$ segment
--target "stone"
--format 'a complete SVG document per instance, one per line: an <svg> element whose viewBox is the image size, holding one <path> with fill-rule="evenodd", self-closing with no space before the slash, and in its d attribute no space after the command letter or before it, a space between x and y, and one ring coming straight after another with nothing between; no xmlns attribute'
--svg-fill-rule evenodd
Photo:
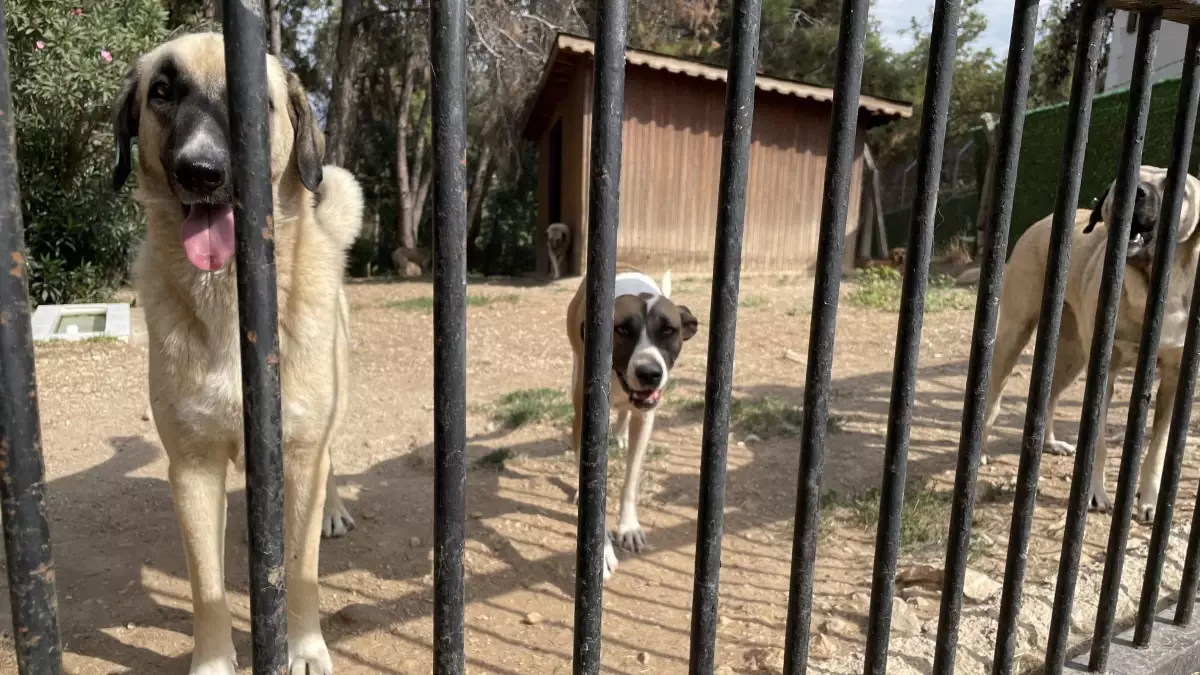
<svg viewBox="0 0 1200 675"><path fill-rule="evenodd" d="M543 615L537 612L531 612L525 616L522 622L526 625L532 626L540 624L545 620Z"/></svg>
<svg viewBox="0 0 1200 675"><path fill-rule="evenodd" d="M892 617L892 630L901 635L916 635L921 633L922 627L922 623L915 611L907 602L902 599L894 599Z"/></svg>
<svg viewBox="0 0 1200 675"><path fill-rule="evenodd" d="M966 572L964 583L964 597L978 603L985 602L999 594L1002 589L1002 584L982 573L968 568Z"/></svg>
<svg viewBox="0 0 1200 675"><path fill-rule="evenodd" d="M651 659L650 655L646 652L640 652L637 656L637 660L639 664L646 665L650 663Z"/></svg>
<svg viewBox="0 0 1200 675"><path fill-rule="evenodd" d="M832 658L838 654L837 642L825 634L817 634L810 639L809 654L811 658L822 660L827 660Z"/></svg>

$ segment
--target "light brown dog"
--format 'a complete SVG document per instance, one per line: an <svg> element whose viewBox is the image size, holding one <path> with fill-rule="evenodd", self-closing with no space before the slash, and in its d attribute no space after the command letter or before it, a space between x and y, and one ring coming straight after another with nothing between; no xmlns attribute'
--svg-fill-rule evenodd
<svg viewBox="0 0 1200 675"><path fill-rule="evenodd" d="M1178 230L1178 241L1165 303L1157 371L1161 380L1157 392L1149 451L1142 462L1136 515L1144 521L1152 521L1157 502L1183 347L1200 242L1200 181L1189 175L1186 179ZM1111 185L1091 212L1081 209L1076 211L1076 232L1072 248L1046 428L1045 451L1054 454L1074 454L1075 447L1055 437L1053 421L1058 399L1086 368L1090 353L1107 241L1106 223L1111 221L1113 205ZM1005 383L1038 324L1053 216L1047 216L1024 232L1013 249L1004 279L990 384L985 439L1000 410L1000 399ZM1142 165L1120 300L1115 339L1101 421L1105 419L1116 375L1136 364L1155 248L1154 239L1162 235L1159 222L1167 175L1166 169ZM1096 452L1090 500L1093 509L1107 511L1112 507L1105 487L1106 435L1101 427Z"/></svg>
<svg viewBox="0 0 1200 675"><path fill-rule="evenodd" d="M661 288L653 279L631 267L618 265L614 292L613 339L609 408L618 411L618 421L613 433L619 448L628 450L626 475L623 487L617 535L622 548L637 553L646 548L646 539L637 515L640 479L653 428L656 410L674 364L685 341L690 340L698 331L698 321L685 305L676 306L670 299L670 272L664 276ZM577 454L581 445L584 386L584 334L587 312L585 279L567 307L567 332L573 353L572 398L574 409L572 449ZM610 534L606 534L604 578L609 578L618 565ZM631 435L634 439L632 449L628 443Z"/></svg>
<svg viewBox="0 0 1200 675"><path fill-rule="evenodd" d="M148 229L134 268L149 335L149 388L155 424L169 458L169 479L186 553L194 611L193 675L233 675L236 663L223 576L227 467L243 458L242 393L234 248L233 192L223 42L218 34L193 34L173 40L140 57L128 73L114 113L118 159L113 181L119 188L132 171L131 139L136 138L138 151L136 199L146 213ZM271 180L273 186L283 420L289 669L291 674L328 675L334 670L319 624L318 555L321 534L341 535L354 524L335 490L329 448L346 406L349 314L342 283L346 252L361 227L363 201L360 186L347 171L323 164L323 139L299 81L273 57L267 57Z"/></svg>
<svg viewBox="0 0 1200 675"><path fill-rule="evenodd" d="M551 279L558 279L562 276L563 268L571 243L571 232L568 226L563 223L553 223L547 229L546 236L547 246L551 268Z"/></svg>

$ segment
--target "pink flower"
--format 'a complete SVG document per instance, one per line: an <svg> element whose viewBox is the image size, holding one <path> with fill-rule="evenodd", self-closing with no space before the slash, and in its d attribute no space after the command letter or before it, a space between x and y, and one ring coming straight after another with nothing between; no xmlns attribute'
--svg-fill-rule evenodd
<svg viewBox="0 0 1200 675"><path fill-rule="evenodd" d="M72 13L76 16L81 16L83 12L82 8L75 8Z"/></svg>
<svg viewBox="0 0 1200 675"><path fill-rule="evenodd" d="M100 56L103 61L107 63L111 63L113 59L111 53L106 50L100 50Z"/></svg>
<svg viewBox="0 0 1200 675"><path fill-rule="evenodd" d="M40 50L44 49L46 45L43 41L39 40L35 42L35 48L36 50Z"/></svg>

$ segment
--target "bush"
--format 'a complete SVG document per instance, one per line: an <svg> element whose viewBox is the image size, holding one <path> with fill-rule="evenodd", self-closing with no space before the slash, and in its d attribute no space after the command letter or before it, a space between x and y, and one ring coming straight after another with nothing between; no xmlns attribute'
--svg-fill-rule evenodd
<svg viewBox="0 0 1200 675"><path fill-rule="evenodd" d="M166 12L160 0L126 0L122 2L74 0L11 0L5 4L18 153L31 297L35 304L102 300L126 279L131 256L144 227L129 196L111 190L111 170L114 158L110 111L130 62L165 36Z"/></svg>

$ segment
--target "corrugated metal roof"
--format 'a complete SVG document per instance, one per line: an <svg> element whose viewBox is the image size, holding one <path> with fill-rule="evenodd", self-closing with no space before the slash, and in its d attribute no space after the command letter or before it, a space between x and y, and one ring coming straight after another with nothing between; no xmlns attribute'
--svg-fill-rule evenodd
<svg viewBox="0 0 1200 675"><path fill-rule="evenodd" d="M627 63L722 83L727 81L727 71L724 69L672 56L636 50L626 50ZM756 78L756 87L761 90L774 92L820 102L833 102L834 89L761 75ZM898 118L910 118L913 113L911 105L861 94L860 101L861 108L877 115ZM591 40L561 33L556 40L556 51L566 51L594 57L595 45Z"/></svg>

